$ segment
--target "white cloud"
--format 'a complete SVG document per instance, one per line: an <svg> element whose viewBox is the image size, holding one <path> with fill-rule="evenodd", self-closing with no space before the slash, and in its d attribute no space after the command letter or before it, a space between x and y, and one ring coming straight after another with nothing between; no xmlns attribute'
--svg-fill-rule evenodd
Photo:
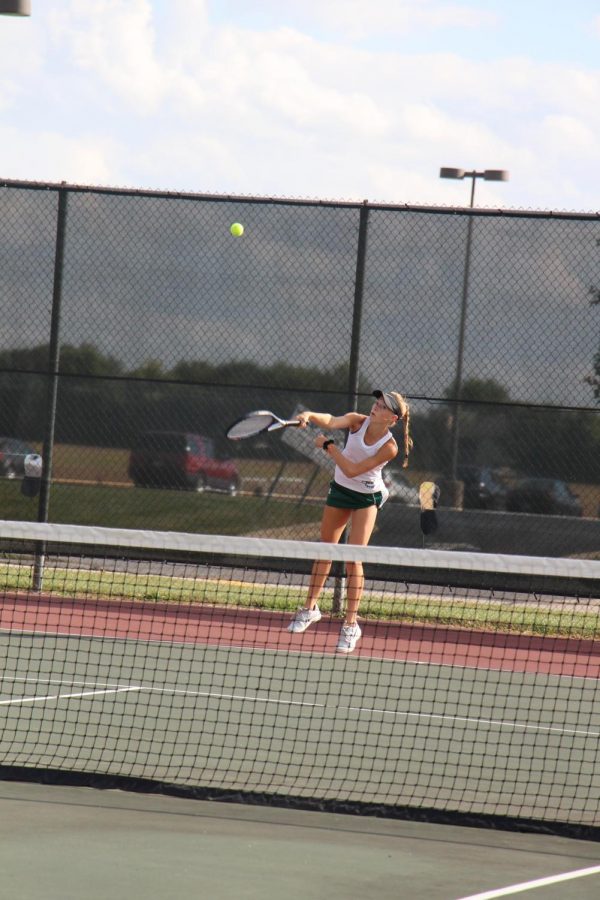
<svg viewBox="0 0 600 900"><path fill-rule="evenodd" d="M43 70L43 35L26 30L23 26L25 20L6 18L2 23L0 30L0 111L15 106L27 90L32 79L39 78Z"/></svg>
<svg viewBox="0 0 600 900"><path fill-rule="evenodd" d="M598 135L587 123L569 115L548 115L539 123L538 137L539 143L547 148L547 153L554 157L565 156L569 153L576 154L579 158L586 157L597 161L598 149Z"/></svg>
<svg viewBox="0 0 600 900"><path fill-rule="evenodd" d="M36 130L28 134L9 127L0 127L0 143L2 158L2 177L17 179L25 177L29 180L78 183L83 184L103 184L114 183L115 171L115 162L118 157L117 146L113 140L92 135L73 138L48 131Z"/></svg>
<svg viewBox="0 0 600 900"><path fill-rule="evenodd" d="M389 120L377 98L364 91L345 86L343 78L331 79L320 77L326 73L310 62L310 56L300 48L294 59L287 54L291 43L283 35L283 42L272 50L264 45L255 56L255 61L249 84L239 84L240 90L247 95L251 92L263 108L295 125L299 129L323 128L325 133L336 130L341 141L349 133L367 133L377 139L389 126Z"/></svg>
<svg viewBox="0 0 600 900"><path fill-rule="evenodd" d="M497 20L493 14L470 6L415 0L415 2L403 2L396 0L367 4L360 0L337 0L333 2L315 4L315 13L325 23L332 27L340 27L355 38L376 33L391 34L389 33L404 34L419 28L431 28L435 29L451 27L474 28L493 25Z"/></svg>
<svg viewBox="0 0 600 900"><path fill-rule="evenodd" d="M478 184L477 196L482 205L556 207L552 194L560 187L562 208L587 208L600 189L594 154L600 132L600 71L524 58L468 59L456 53L411 54L403 41L397 50L380 51L352 46L340 38L345 21L378 30L387 21L388 34L410 28L437 28L452 23L474 28L492 25L491 17L470 4L454 5L428 0L353 5L343 1L257 2L258 10L271 11L277 22L267 30L216 19L207 0L74 0L51 3L30 20L28 44L21 29L17 50L0 29L0 127L12 140L0 148L0 174L10 177L107 183L178 189L407 202L466 203L466 185L438 181L440 165L510 169L509 185ZM323 24L339 20L340 29L329 40L298 25L299 17Z"/></svg>
<svg viewBox="0 0 600 900"><path fill-rule="evenodd" d="M359 40L374 36L406 35L418 29L441 29L452 27L471 29L493 27L498 21L497 15L490 11L481 9L472 3L463 4L440 2L436 0L378 0L368 4L361 0L305 0L300 4L284 0L259 0L253 4L256 10L275 16L284 21L316 26L327 30L331 39L336 41L342 39ZM241 10L246 0L239 0L237 5Z"/></svg>
<svg viewBox="0 0 600 900"><path fill-rule="evenodd" d="M62 8L53 10L50 18L55 38L69 55L75 70L97 77L103 85L127 101L143 114L155 112L159 107L165 88L162 70L155 53L155 37L152 19L152 8L149 0L88 0L85 5L72 0Z"/></svg>
<svg viewBox="0 0 600 900"><path fill-rule="evenodd" d="M167 135L159 135L132 160L122 155L120 160L124 182L133 186L142 184L165 190L172 189L175 176L180 190L219 193L224 183L229 183L236 192L248 194L246 155L236 142L206 135L199 134L190 136L189 140L178 142L174 145ZM166 174L164 162L168 158L171 175Z"/></svg>

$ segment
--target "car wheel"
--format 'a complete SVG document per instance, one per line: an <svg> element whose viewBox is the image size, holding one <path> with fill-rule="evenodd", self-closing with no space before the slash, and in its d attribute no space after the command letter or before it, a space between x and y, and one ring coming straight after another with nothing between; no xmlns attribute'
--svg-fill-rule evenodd
<svg viewBox="0 0 600 900"><path fill-rule="evenodd" d="M5 478L13 480L16 476L16 471L10 466L8 466L5 472Z"/></svg>
<svg viewBox="0 0 600 900"><path fill-rule="evenodd" d="M232 479L229 483L227 487L227 493L233 497L237 496L238 492L238 483L237 479Z"/></svg>
<svg viewBox="0 0 600 900"><path fill-rule="evenodd" d="M198 475L193 483L192 488L196 493L205 493L207 486L206 477L203 475Z"/></svg>

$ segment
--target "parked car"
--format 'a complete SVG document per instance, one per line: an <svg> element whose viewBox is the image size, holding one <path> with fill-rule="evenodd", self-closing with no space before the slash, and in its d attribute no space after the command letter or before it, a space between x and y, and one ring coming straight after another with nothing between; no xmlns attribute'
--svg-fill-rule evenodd
<svg viewBox="0 0 600 900"><path fill-rule="evenodd" d="M383 476L384 482L389 492L389 500L413 506L419 506L420 502L419 497L419 490L411 484L406 477L402 474L395 472L384 471Z"/></svg>
<svg viewBox="0 0 600 900"><path fill-rule="evenodd" d="M173 487L201 492L207 489L221 490L233 495L237 494L240 479L236 464L230 459L219 458L216 453L213 438L185 432L161 431L147 431L140 435L130 455L129 466L129 476L137 487Z"/></svg>
<svg viewBox="0 0 600 900"><path fill-rule="evenodd" d="M555 515L582 516L582 509L579 499L570 489L566 482L557 479L545 478L528 478L519 482L513 489L508 492L506 505L507 511Z"/></svg>
<svg viewBox="0 0 600 900"><path fill-rule="evenodd" d="M24 460L27 455L37 453L37 451L21 440L16 438L8 437L0 437L0 476L11 479L17 477L22 477L24 474Z"/></svg>
<svg viewBox="0 0 600 900"><path fill-rule="evenodd" d="M496 510L505 509L507 489L505 484L493 468L486 466L466 465L458 467L457 474L458 479L464 483L464 490L463 507L470 508Z"/></svg>

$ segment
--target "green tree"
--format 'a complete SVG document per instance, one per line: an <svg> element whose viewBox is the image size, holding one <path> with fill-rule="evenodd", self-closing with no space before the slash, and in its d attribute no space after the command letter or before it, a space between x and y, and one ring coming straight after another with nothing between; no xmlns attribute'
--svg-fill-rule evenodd
<svg viewBox="0 0 600 900"><path fill-rule="evenodd" d="M596 352L593 359L593 373L585 377L584 381L592 386L594 394L594 399L600 400L600 347ZM600 303L600 290L597 290L598 298L590 302L593 304Z"/></svg>
<svg viewBox="0 0 600 900"><path fill-rule="evenodd" d="M502 441L505 456L514 470L524 475L553 477L575 482L600 483L600 422L596 413L582 410L541 409L516 407L510 410L506 418L506 428Z"/></svg>
<svg viewBox="0 0 600 900"><path fill-rule="evenodd" d="M593 372L584 378L584 381L592 386L594 393L594 398L600 401L600 347L593 358ZM591 295L590 306L600 306L600 289L594 285L590 285L589 292ZM600 248L600 238L596 238L596 246Z"/></svg>
<svg viewBox="0 0 600 900"><path fill-rule="evenodd" d="M113 356L103 354L92 344L87 341L77 346L69 344L63 344L60 349L59 364L59 370L61 374L73 374L91 376L115 376L122 375L124 371L123 363Z"/></svg>

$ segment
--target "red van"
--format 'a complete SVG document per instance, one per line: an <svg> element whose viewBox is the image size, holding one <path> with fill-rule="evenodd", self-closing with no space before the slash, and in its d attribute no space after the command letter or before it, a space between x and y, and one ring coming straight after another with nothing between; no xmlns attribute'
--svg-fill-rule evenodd
<svg viewBox="0 0 600 900"><path fill-rule="evenodd" d="M130 454L129 467L129 476L137 487L164 487L185 489L200 492L208 489L224 491L233 496L237 493L239 486L239 472L233 460L217 458L213 439L193 433L164 431L148 431L141 434Z"/></svg>

